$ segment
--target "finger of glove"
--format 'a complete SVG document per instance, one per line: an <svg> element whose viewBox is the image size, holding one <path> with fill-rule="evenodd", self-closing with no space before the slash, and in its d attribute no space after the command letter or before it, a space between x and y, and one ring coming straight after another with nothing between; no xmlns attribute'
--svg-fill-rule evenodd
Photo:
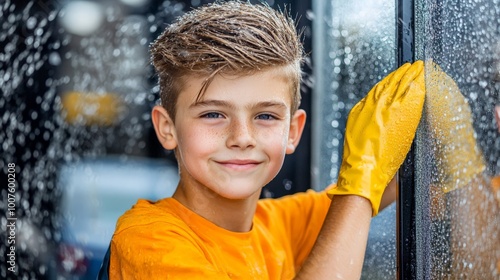
<svg viewBox="0 0 500 280"><path fill-rule="evenodd" d="M421 118L421 113L423 109L426 92L424 73L424 70L422 66L418 75L410 82L406 88L399 93L399 88L397 95L398 95L398 99L401 105L404 110L415 110L416 114L412 114L411 116ZM418 125L418 121L414 123ZM409 113L405 115L410 116Z"/></svg>
<svg viewBox="0 0 500 280"><path fill-rule="evenodd" d="M374 105L367 104L367 98L363 98L353 107L349 113L347 120L346 127L346 135L358 135L363 132L366 126L366 120L371 118L372 114L371 109Z"/></svg>
<svg viewBox="0 0 500 280"><path fill-rule="evenodd" d="M385 119L385 132L383 136L384 145L379 148L379 153L382 155L392 155L389 159L379 162L380 169L387 173L387 178L392 178L403 162L406 156L409 151L421 118L425 94L423 90L418 90L419 94L412 94L414 98L405 98L404 103L397 104L391 108L390 112L384 115Z"/></svg>
<svg viewBox="0 0 500 280"><path fill-rule="evenodd" d="M406 63L389 74L372 88L364 98L354 106L349 115L348 122L355 123L363 122L362 124L368 119L372 119L383 110L387 102L384 100L391 94L395 92L395 89L400 80L411 67L411 63ZM365 125L358 127L356 124L350 127L353 130L363 130Z"/></svg>
<svg viewBox="0 0 500 280"><path fill-rule="evenodd" d="M396 92L393 97L389 102L392 102L403 98L410 92L412 93L425 95L425 90L421 88L424 83L424 65L423 61L418 61L413 63L410 67L405 73L402 77Z"/></svg>
<svg viewBox="0 0 500 280"><path fill-rule="evenodd" d="M385 144L380 149L380 154L392 154L392 160L384 161L381 162L381 169L387 171L390 179L394 174L403 162L410 148L422 115L425 97L425 84L423 66L423 62L420 61L413 64L402 79L401 85L396 93L398 102L391 103L387 102L387 109L381 111L385 126L384 139Z"/></svg>
<svg viewBox="0 0 500 280"><path fill-rule="evenodd" d="M406 72L410 68L411 64L409 63L405 63L397 69L389 74L383 79L371 90L367 96L371 96L372 101L375 102L386 95L388 93L392 92L394 88L398 85L401 78Z"/></svg>

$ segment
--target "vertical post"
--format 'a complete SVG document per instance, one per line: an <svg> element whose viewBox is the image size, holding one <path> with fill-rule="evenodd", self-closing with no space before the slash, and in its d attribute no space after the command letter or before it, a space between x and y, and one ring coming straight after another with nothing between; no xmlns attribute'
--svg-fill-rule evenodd
<svg viewBox="0 0 500 280"><path fill-rule="evenodd" d="M416 279L416 260L415 207L415 175L414 171L415 157L415 146L413 142L411 149L398 173L397 212L397 279L404 280ZM396 12L397 16L396 29L397 57L398 67L407 62L413 62L415 58L414 37L415 26L414 25L414 0L396 0Z"/></svg>

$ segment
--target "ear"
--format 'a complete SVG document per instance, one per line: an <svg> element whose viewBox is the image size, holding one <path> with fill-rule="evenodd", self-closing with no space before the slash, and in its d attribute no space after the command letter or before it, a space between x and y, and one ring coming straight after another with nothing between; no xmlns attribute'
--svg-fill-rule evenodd
<svg viewBox="0 0 500 280"><path fill-rule="evenodd" d="M167 111L161 106L154 106L151 113L153 125L158 139L161 144L164 148L168 150L174 150L177 146L177 138L174 124Z"/></svg>
<svg viewBox="0 0 500 280"><path fill-rule="evenodd" d="M294 114L291 120L287 146L286 149L286 154L292 154L299 143L303 130L305 126L306 118L306 113L303 109L298 109Z"/></svg>

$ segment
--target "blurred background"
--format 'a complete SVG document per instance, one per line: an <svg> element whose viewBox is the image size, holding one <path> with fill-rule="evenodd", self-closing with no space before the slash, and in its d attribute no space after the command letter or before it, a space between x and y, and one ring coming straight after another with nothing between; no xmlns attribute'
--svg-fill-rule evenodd
<svg viewBox="0 0 500 280"><path fill-rule="evenodd" d="M156 79L149 61L148 46L174 18L195 7L212 2L199 0L171 1L165 0L42 0L20 1L5 0L0 3L0 163L2 182L7 182L8 167L15 165L16 271L7 271L9 246L6 240L0 246L0 277L7 279L95 279L118 217L140 198L155 200L172 194L178 179L174 155L159 146L151 124L150 111L159 98ZM278 197L312 188L320 190L336 180L341 161L344 129L349 110L382 78L397 67L396 30L409 23L397 22L397 8L402 2L414 4L416 18L409 30L415 33L414 54L417 59L434 59L454 78L471 107L475 134L487 166L485 176L494 177L500 174L500 136L493 114L493 107L500 104L500 4L498 0L467 1L423 0L408 1L268 0L269 5L280 10L286 7L296 19L308 57L303 68L302 105L309 115L303 138L296 152L286 158L282 171L262 192L262 197ZM450 270L474 270L473 261L454 258L447 240L456 229L449 225L450 218L463 203L464 197L449 197L438 191L425 195L418 214L432 234L422 240L417 253L434 261L435 265L421 264L428 267L425 279L450 279ZM362 279L396 279L396 205L394 204L373 219ZM433 176L436 159L431 156L433 148L428 131L420 128L416 143L419 159L417 187L422 190L441 183L424 179ZM8 188L2 188L0 205L2 240L8 239ZM479 214L497 222L500 213L484 204ZM486 186L480 186L485 198L494 200L495 194ZM496 227L482 238L500 240ZM481 243L481 238L463 241L468 246ZM429 203L428 195L436 198L440 203ZM431 211L440 212L439 219L429 215ZM489 260L493 272L498 260Z"/></svg>

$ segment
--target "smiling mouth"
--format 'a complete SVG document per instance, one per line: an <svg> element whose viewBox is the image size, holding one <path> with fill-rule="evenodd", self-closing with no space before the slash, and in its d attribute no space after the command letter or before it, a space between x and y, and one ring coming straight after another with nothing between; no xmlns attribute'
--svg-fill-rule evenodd
<svg viewBox="0 0 500 280"><path fill-rule="evenodd" d="M244 171L249 170L254 168L260 164L260 162L249 160L232 160L230 161L218 161L217 163L229 169L239 171Z"/></svg>

